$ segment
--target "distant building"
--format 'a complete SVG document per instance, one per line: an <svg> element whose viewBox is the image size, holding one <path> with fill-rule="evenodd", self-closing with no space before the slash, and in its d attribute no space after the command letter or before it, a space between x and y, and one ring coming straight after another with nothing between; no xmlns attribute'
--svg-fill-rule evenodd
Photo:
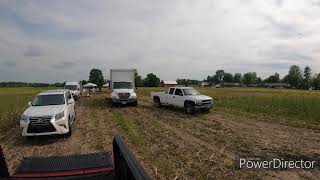
<svg viewBox="0 0 320 180"><path fill-rule="evenodd" d="M160 83L160 87L173 87L177 86L177 82L175 81L163 81L163 79Z"/></svg>
<svg viewBox="0 0 320 180"><path fill-rule="evenodd" d="M263 87L270 88L290 88L290 85L286 83L267 83L263 85L265 86Z"/></svg>
<svg viewBox="0 0 320 180"><path fill-rule="evenodd" d="M209 87L210 85L210 83L205 81L201 81L203 82L200 82L199 87Z"/></svg>

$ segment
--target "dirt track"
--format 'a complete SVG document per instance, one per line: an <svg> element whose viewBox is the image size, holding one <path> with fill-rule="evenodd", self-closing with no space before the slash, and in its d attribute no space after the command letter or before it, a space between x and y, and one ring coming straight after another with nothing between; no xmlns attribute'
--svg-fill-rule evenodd
<svg viewBox="0 0 320 180"><path fill-rule="evenodd" d="M176 178L187 179L211 179L232 178L237 179L241 178L292 179L308 178L313 179L320 179L320 171L289 171L275 172L238 170L234 162L238 154L279 154L302 155L311 157L320 155L320 131L291 127L269 122L262 117L254 116L248 116L243 113L231 112L227 109L219 108L212 109L210 113L200 114L194 116L186 115L182 111L170 108L157 108L153 107L148 97L140 97L139 107L110 107L105 95L96 95L89 98L83 98L77 102L77 116L71 138L53 137L36 138L30 141L22 138L18 127L12 129L0 137L11 173L16 166L18 161L24 156L39 155L44 156L92 152L102 150L111 151L111 141L114 134L122 134L131 149L153 177L164 179L172 179Z"/></svg>

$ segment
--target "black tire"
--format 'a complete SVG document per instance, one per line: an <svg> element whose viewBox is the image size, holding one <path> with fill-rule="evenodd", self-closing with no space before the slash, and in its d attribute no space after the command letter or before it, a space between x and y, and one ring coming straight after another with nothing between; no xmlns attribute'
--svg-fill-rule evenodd
<svg viewBox="0 0 320 180"><path fill-rule="evenodd" d="M133 104L134 107L138 106L138 101L136 100Z"/></svg>
<svg viewBox="0 0 320 180"><path fill-rule="evenodd" d="M187 114L191 114L191 115L195 113L195 109L194 104L193 104L189 102L188 101L185 105L185 111Z"/></svg>
<svg viewBox="0 0 320 180"><path fill-rule="evenodd" d="M161 107L161 103L159 98L155 98L154 101L155 108L156 107Z"/></svg>

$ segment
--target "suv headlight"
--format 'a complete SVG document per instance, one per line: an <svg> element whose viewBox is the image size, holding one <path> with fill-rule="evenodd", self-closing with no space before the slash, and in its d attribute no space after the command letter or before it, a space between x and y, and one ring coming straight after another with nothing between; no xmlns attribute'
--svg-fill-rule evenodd
<svg viewBox="0 0 320 180"><path fill-rule="evenodd" d="M119 98L117 93L111 93L111 98L114 99L118 99Z"/></svg>
<svg viewBox="0 0 320 180"><path fill-rule="evenodd" d="M28 116L24 115L22 115L21 118L21 120L27 122L28 120Z"/></svg>
<svg viewBox="0 0 320 180"><path fill-rule="evenodd" d="M64 112L62 112L57 114L56 113L55 118L56 120L60 119L64 117Z"/></svg>

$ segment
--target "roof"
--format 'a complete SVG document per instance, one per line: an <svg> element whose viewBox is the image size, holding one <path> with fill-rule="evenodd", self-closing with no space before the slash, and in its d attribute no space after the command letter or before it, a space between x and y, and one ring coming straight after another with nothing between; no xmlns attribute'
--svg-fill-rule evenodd
<svg viewBox="0 0 320 180"><path fill-rule="evenodd" d="M97 85L92 83L88 83L84 85L82 86L84 87L97 87Z"/></svg>
<svg viewBox="0 0 320 180"><path fill-rule="evenodd" d="M66 85L79 85L79 83L77 82L66 82Z"/></svg>
<svg viewBox="0 0 320 180"><path fill-rule="evenodd" d="M163 79L163 83L166 84L175 84L176 86L177 82L176 81L172 81L168 80L170 81L164 81Z"/></svg>
<svg viewBox="0 0 320 180"><path fill-rule="evenodd" d="M58 89L54 90L50 90L44 91L38 94L40 95L44 95L57 94L62 94L67 90L61 89Z"/></svg>

